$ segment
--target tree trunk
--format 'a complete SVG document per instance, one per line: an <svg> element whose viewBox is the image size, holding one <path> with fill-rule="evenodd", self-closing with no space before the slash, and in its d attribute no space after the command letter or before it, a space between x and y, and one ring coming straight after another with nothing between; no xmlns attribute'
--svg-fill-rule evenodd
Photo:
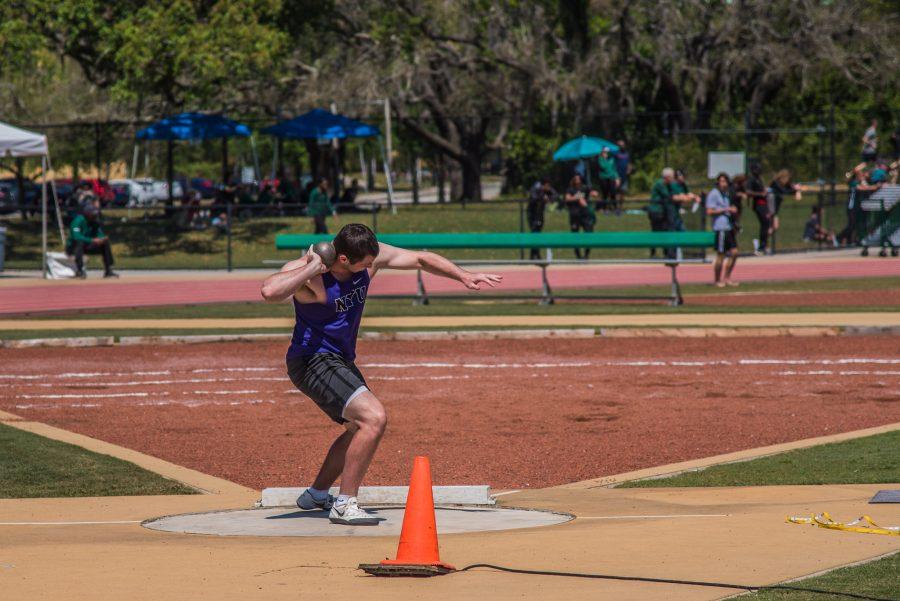
<svg viewBox="0 0 900 601"><path fill-rule="evenodd" d="M469 201L476 202L480 202L482 198L481 182L480 177L480 161L478 157L467 156L462 163L462 198Z"/></svg>

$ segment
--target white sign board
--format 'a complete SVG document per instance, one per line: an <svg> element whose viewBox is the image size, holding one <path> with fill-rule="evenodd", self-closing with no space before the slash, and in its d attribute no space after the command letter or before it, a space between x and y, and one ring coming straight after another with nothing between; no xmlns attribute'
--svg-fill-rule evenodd
<svg viewBox="0 0 900 601"><path fill-rule="evenodd" d="M715 179L718 174L723 172L727 174L731 177L741 173L745 173L746 156L744 152L708 152L708 179Z"/></svg>
<svg viewBox="0 0 900 601"><path fill-rule="evenodd" d="M248 167L244 166L241 170L241 183L246 184L251 184L255 182L255 171L254 167Z"/></svg>

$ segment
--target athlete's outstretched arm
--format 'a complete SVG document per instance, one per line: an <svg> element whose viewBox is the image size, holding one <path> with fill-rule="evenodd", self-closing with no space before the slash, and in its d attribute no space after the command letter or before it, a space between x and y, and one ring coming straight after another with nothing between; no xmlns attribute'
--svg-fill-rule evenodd
<svg viewBox="0 0 900 601"><path fill-rule="evenodd" d="M400 269L406 270L419 269L440 276L459 281L468 288L479 291L481 283L494 287L502 282L502 276L498 275L481 273L473 273L463 269L453 263L449 260L435 253L424 251L412 251L396 247L380 242L378 255L372 265L376 271L381 268Z"/></svg>
<svg viewBox="0 0 900 601"><path fill-rule="evenodd" d="M319 255L312 251L312 245L302 258L286 263L279 272L268 277L264 282L261 288L261 295L266 302L279 302L291 297L314 276L323 273L327 270Z"/></svg>

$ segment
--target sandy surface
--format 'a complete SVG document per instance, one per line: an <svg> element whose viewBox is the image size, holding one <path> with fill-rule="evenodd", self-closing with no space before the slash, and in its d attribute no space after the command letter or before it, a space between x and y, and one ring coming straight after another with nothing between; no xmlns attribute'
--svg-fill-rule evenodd
<svg viewBox="0 0 900 601"><path fill-rule="evenodd" d="M874 336L827 340L790 338L529 340L361 343L358 364L389 412L389 428L366 484L405 484L414 454L430 455L437 484L486 483L496 488L523 488L553 485L748 448L900 421L900 346L896 337ZM313 476L324 450L340 430L303 395L294 391L283 370L283 343L223 343L206 345L72 349L0 349L0 409L115 443L253 488L306 484Z"/></svg>

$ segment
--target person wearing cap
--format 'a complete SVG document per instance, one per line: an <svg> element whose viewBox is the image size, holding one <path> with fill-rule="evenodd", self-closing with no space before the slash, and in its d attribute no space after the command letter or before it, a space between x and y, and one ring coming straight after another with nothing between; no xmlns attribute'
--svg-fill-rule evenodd
<svg viewBox="0 0 900 601"><path fill-rule="evenodd" d="M611 149L605 146L598 157L599 173L599 184L601 200L597 202L596 209L606 211L615 208L616 202L616 195L619 182L615 159L611 154Z"/></svg>
<svg viewBox="0 0 900 601"><path fill-rule="evenodd" d="M76 277L84 279L86 275L83 266L83 260L84 254L102 254L104 266L104 278L119 277L112 269L114 263L109 238L104 234L100 221L100 210L93 204L88 204L83 207L82 212L75 217L70 226L66 251L67 255L73 256L76 264Z"/></svg>

